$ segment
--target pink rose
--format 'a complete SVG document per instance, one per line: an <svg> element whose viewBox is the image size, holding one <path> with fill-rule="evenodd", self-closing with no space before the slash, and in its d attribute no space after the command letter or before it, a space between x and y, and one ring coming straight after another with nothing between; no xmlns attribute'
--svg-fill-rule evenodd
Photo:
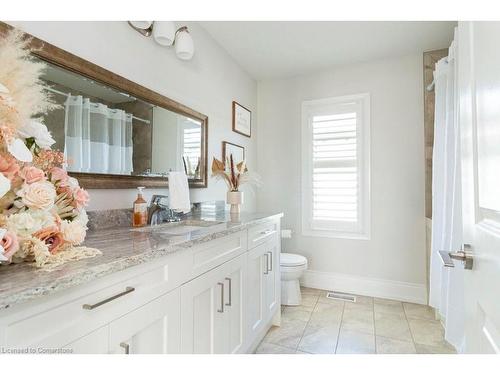
<svg viewBox="0 0 500 375"><path fill-rule="evenodd" d="M66 185L66 184L68 180L68 176L67 172L63 169L58 167L53 167L50 172L51 174L51 181L54 183L59 182L59 185L63 186Z"/></svg>
<svg viewBox="0 0 500 375"><path fill-rule="evenodd" d="M17 191L17 195L22 198L22 203L29 208L36 209L44 210L48 210L52 208L57 195L57 194L53 184L47 181L40 181L30 184L25 183L19 191Z"/></svg>
<svg viewBox="0 0 500 375"><path fill-rule="evenodd" d="M20 168L18 164L15 159L8 155L0 155L0 172L4 174L5 176L11 180L16 176L19 171Z"/></svg>
<svg viewBox="0 0 500 375"><path fill-rule="evenodd" d="M87 191L79 187L78 187L74 189L73 194L74 204L76 208L80 209L87 205L87 204L89 200L89 195Z"/></svg>
<svg viewBox="0 0 500 375"><path fill-rule="evenodd" d="M0 242L5 251L3 255L10 260L15 253L16 253L19 248L19 245L17 237L15 233L11 232L6 232Z"/></svg>
<svg viewBox="0 0 500 375"><path fill-rule="evenodd" d="M24 168L23 169L21 173L26 183L30 184L36 182L40 181L45 180L45 173L40 169L32 166L28 166Z"/></svg>
<svg viewBox="0 0 500 375"><path fill-rule="evenodd" d="M39 239L45 243L48 247L51 254L56 254L64 243L63 235L55 225L54 227L50 227L44 228L34 233L33 236Z"/></svg>

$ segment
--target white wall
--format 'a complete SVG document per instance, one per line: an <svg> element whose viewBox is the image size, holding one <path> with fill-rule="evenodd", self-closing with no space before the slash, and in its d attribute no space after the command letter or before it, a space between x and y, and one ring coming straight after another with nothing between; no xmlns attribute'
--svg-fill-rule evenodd
<svg viewBox="0 0 500 375"><path fill-rule="evenodd" d="M425 292L424 156L422 55L346 66L311 75L279 80L260 82L258 86L258 121L259 127L258 162L264 185L258 196L258 207L270 211L283 210L285 214L283 227L293 229L293 239L283 241L284 251L296 252L305 255L309 261L309 269L314 271L307 274L304 281L315 286L349 289L354 292L396 297L425 302ZM301 235L301 159L300 155L301 101L368 92L371 96L371 240L357 240L307 237Z"/></svg>
<svg viewBox="0 0 500 375"><path fill-rule="evenodd" d="M212 156L221 157L223 139L246 147L249 168L256 168L256 123L254 119L251 139L231 131L231 106L234 99L253 111L255 120L257 84L202 28L195 23L181 23L188 25L194 40L196 51L193 59L188 62L179 60L172 49L159 46L150 38L146 38L131 29L126 22L21 22L10 23L35 36L186 105L208 116L208 141L209 172ZM136 195L133 190L90 190L91 201L89 209L94 210L131 207ZM226 188L223 182L210 179L207 189L191 189L191 200L196 201L225 199ZM255 197L249 190L245 198L244 210L255 210ZM147 199L154 191L147 190ZM161 193L167 190L157 189Z"/></svg>

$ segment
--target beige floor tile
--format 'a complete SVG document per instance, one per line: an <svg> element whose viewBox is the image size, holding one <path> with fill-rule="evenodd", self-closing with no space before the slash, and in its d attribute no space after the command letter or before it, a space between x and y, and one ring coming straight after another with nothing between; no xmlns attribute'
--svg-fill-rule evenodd
<svg viewBox="0 0 500 375"><path fill-rule="evenodd" d="M342 319L343 307L342 305L337 305L318 303L315 307L311 315L309 322L312 325L328 327L340 325Z"/></svg>
<svg viewBox="0 0 500 375"><path fill-rule="evenodd" d="M347 330L367 333L374 334L374 317L372 309L365 309L361 308L353 309L349 309L346 304L342 318L342 328Z"/></svg>
<svg viewBox="0 0 500 375"><path fill-rule="evenodd" d="M454 347L450 344L444 341L442 343L437 345L433 345L415 344L416 348L418 354L456 354L456 351Z"/></svg>
<svg viewBox="0 0 500 375"><path fill-rule="evenodd" d="M334 325L326 327L322 325L309 324L306 328L302 338L298 346L298 350L316 354L334 354L338 337L340 325L334 326Z"/></svg>
<svg viewBox="0 0 500 375"><path fill-rule="evenodd" d="M374 304L387 305L398 305L403 303L401 301L393 300L394 299L377 298L375 296L374 300Z"/></svg>
<svg viewBox="0 0 500 375"><path fill-rule="evenodd" d="M306 294L318 295L318 296L323 293L325 293L327 292L320 289L310 288L301 286L300 290L303 295Z"/></svg>
<svg viewBox="0 0 500 375"><path fill-rule="evenodd" d="M374 306L374 310L375 314L380 313L390 314L397 315L402 318L406 318L402 303L401 302L391 303L390 304L384 303L379 303L375 300Z"/></svg>
<svg viewBox="0 0 500 375"><path fill-rule="evenodd" d="M356 304L360 304L372 306L374 302L374 298L372 297L357 295L356 296Z"/></svg>
<svg viewBox="0 0 500 375"><path fill-rule="evenodd" d="M258 347L256 350L255 354L295 354L295 350L277 345L265 342L262 342Z"/></svg>
<svg viewBox="0 0 500 375"><path fill-rule="evenodd" d="M425 305L410 303L403 303L404 310L408 319L422 319L435 320L435 313L433 308L429 306Z"/></svg>
<svg viewBox="0 0 500 375"><path fill-rule="evenodd" d="M318 295L308 294L303 294L302 297L301 306L302 308L306 307L313 308L316 304L318 300L319 296Z"/></svg>
<svg viewBox="0 0 500 375"><path fill-rule="evenodd" d="M400 315L394 314L379 313L375 312L375 332L377 336L381 336L389 338L397 339L411 342L412 338L407 320Z"/></svg>
<svg viewBox="0 0 500 375"><path fill-rule="evenodd" d="M416 354L416 349L414 343L411 341L404 341L380 336L376 336L376 348L377 354Z"/></svg>
<svg viewBox="0 0 500 375"><path fill-rule="evenodd" d="M336 351L337 354L370 354L375 353L375 336L371 334L368 334L360 332L346 330L343 328L341 328Z"/></svg>
<svg viewBox="0 0 500 375"><path fill-rule="evenodd" d="M273 326L268 332L264 338L264 342L270 343L289 348L296 349L301 338L307 323L303 321L299 320L283 320L280 327Z"/></svg>
<svg viewBox="0 0 500 375"><path fill-rule="evenodd" d="M408 319L409 324L412 335L415 343L434 346L441 345L444 341L444 330L440 322L436 321L419 319Z"/></svg>
<svg viewBox="0 0 500 375"><path fill-rule="evenodd" d="M312 312L308 309L304 310L302 306L292 307L287 306L283 309L282 314L282 319L285 320L299 320L307 322L310 318Z"/></svg>

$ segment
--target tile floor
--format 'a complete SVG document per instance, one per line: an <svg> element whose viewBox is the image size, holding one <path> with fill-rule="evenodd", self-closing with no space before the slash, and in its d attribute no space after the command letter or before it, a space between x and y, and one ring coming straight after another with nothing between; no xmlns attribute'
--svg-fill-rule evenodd
<svg viewBox="0 0 500 375"><path fill-rule="evenodd" d="M428 306L370 297L358 296L355 303L339 301L326 298L326 291L316 289L302 288L302 305L295 307L282 307L282 327L272 327L256 350L256 354L366 354L370 353L385 354L413 354L417 353L436 354L448 354L455 353L454 348L443 339L444 332L442 326L434 317L434 310Z"/></svg>

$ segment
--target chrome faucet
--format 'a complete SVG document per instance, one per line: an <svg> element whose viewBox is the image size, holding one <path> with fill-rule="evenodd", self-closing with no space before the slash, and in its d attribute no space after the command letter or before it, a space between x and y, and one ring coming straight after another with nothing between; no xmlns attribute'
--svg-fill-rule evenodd
<svg viewBox="0 0 500 375"><path fill-rule="evenodd" d="M151 225L156 225L160 224L164 222L177 222L181 221L181 215L177 214L172 210L168 206L168 197L164 195L153 195L150 205L148 213L148 223Z"/></svg>

